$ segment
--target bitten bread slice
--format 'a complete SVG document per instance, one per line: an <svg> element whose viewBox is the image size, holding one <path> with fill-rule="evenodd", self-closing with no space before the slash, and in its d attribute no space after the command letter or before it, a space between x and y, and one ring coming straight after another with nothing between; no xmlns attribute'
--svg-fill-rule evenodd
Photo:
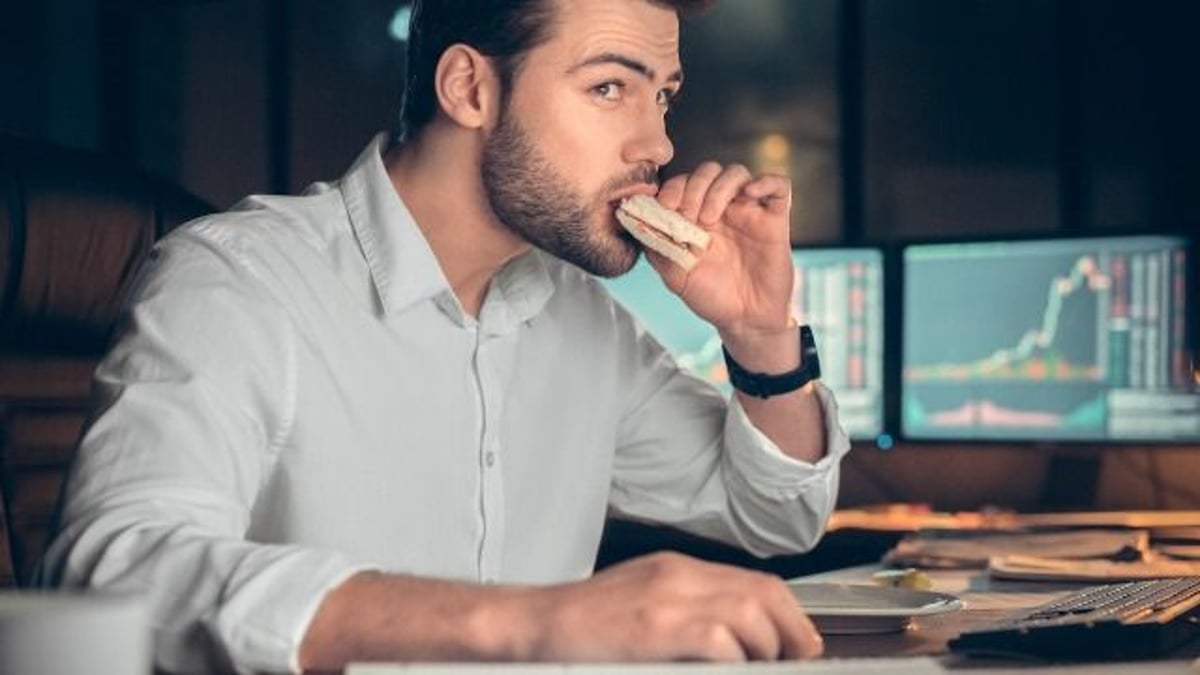
<svg viewBox="0 0 1200 675"><path fill-rule="evenodd" d="M654 198L644 195L637 195L623 200L616 211L616 216L621 225L646 247L661 254L686 270L691 270L698 260L695 252L707 249L711 242L711 234L678 213L663 206Z"/></svg>

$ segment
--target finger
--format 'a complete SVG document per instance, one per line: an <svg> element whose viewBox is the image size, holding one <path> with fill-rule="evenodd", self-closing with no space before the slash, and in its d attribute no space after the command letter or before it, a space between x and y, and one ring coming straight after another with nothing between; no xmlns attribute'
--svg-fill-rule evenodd
<svg viewBox="0 0 1200 675"><path fill-rule="evenodd" d="M725 624L700 619L684 629L680 646L680 652L677 657L680 660L716 661L723 662L743 662L749 660L740 642Z"/></svg>
<svg viewBox="0 0 1200 675"><path fill-rule="evenodd" d="M644 248L644 255L651 266L660 276L666 286L682 298L686 300L686 283L689 276L688 272L668 258L648 248Z"/></svg>
<svg viewBox="0 0 1200 675"><path fill-rule="evenodd" d="M762 601L753 595L738 593L726 597L717 607L720 612L720 618L728 623L747 657L752 660L777 660L781 653L781 636L776 623Z"/></svg>
<svg viewBox="0 0 1200 675"><path fill-rule="evenodd" d="M820 657L824 652L824 640L810 618L797 607L792 606L782 619L781 623L790 617L795 621L791 626L780 626L781 646L781 658L788 659L804 659Z"/></svg>
<svg viewBox="0 0 1200 675"><path fill-rule="evenodd" d="M752 181L752 176L749 170L744 165L734 164L724 168L709 188L703 199L702 205L698 213L697 222L706 226L714 224L719 220L735 197Z"/></svg>
<svg viewBox="0 0 1200 675"><path fill-rule="evenodd" d="M791 201L791 181L786 177L774 174L765 174L744 185L740 196L757 201L763 207L773 212L785 212L790 209Z"/></svg>
<svg viewBox="0 0 1200 675"><path fill-rule="evenodd" d="M794 595L782 581L775 577L769 575L765 581L764 600L765 606L778 631L780 642L780 651L782 659L799 659L816 657L823 653L824 649L823 639L808 616L802 611Z"/></svg>
<svg viewBox="0 0 1200 675"><path fill-rule="evenodd" d="M696 221L705 197L713 183L723 171L719 163L709 161L701 164L688 178L680 204L675 209L690 220Z"/></svg>
<svg viewBox="0 0 1200 675"><path fill-rule="evenodd" d="M662 183L656 197L663 206L669 209L677 210L683 198L684 191L688 178L688 174L680 174L673 177Z"/></svg>

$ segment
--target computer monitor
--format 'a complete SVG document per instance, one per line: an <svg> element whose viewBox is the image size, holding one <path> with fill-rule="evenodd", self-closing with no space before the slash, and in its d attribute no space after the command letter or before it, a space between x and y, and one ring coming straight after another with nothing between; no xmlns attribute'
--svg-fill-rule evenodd
<svg viewBox="0 0 1200 675"><path fill-rule="evenodd" d="M1195 383L1187 324L1191 245L1185 238L1166 236L1112 236L1089 238L910 245L904 248L901 402L901 433L912 440L975 439L1006 441L1194 442L1200 439L1200 391Z"/></svg>
<svg viewBox="0 0 1200 675"><path fill-rule="evenodd" d="M792 251L797 278L793 295L793 309L798 320L811 326L818 344L822 368L822 380L837 396L842 424L852 439L875 439L883 433L883 254L874 248L816 248ZM683 366L727 393L731 392L721 350L721 343L713 326L695 316L676 295L668 291L657 274L643 258L630 273L604 282L610 291Z"/></svg>

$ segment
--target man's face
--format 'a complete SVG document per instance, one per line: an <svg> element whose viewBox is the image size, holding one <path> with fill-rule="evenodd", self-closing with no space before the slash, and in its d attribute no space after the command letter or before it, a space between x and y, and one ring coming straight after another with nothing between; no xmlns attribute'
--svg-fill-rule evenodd
<svg viewBox="0 0 1200 675"><path fill-rule="evenodd" d="M615 203L633 193L654 193L658 168L669 161L674 152L665 130L666 106L682 84L678 51L678 21L675 12L641 0L560 0L551 39L529 53L513 84L509 103L487 139L482 158L483 181L491 207L503 223L531 243L594 274L613 277L629 270L637 260L639 246L615 223Z"/></svg>

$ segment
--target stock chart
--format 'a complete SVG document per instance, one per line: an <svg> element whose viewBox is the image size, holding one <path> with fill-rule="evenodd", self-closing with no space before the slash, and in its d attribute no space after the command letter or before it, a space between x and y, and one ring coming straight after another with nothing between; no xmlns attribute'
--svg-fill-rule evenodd
<svg viewBox="0 0 1200 675"><path fill-rule="evenodd" d="M1112 237L1102 238L909 246L905 251L902 389L902 430L909 437L1071 440L1096 439L1123 440L1200 439L1200 397L1196 393L1186 329L1187 249L1185 241L1163 237Z"/></svg>

